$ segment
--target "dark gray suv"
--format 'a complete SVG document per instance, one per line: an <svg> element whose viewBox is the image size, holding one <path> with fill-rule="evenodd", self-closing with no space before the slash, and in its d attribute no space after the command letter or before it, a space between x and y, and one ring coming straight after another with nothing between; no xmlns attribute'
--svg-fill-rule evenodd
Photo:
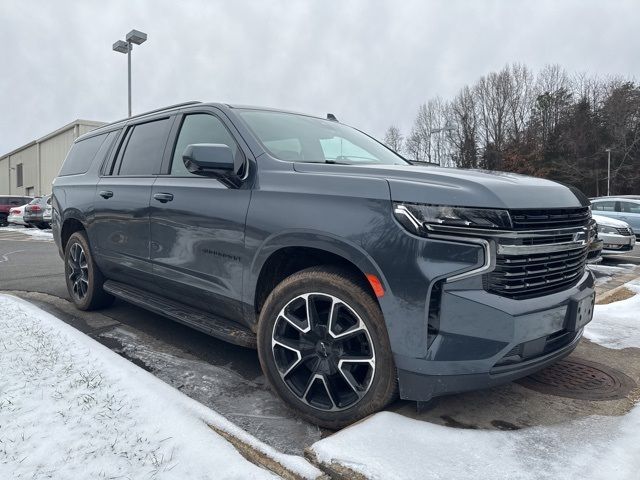
<svg viewBox="0 0 640 480"><path fill-rule="evenodd" d="M330 119L259 108L193 102L155 111L99 128L75 141L53 187L53 233L65 265L68 289L78 309L106 307L116 296L222 339L258 350L261 365L274 390L300 415L320 425L336 429L382 408L396 397L425 401L435 396L495 385L527 375L571 353L592 315L594 299L593 277L584 267L591 239L589 201L574 189L546 180L502 173L414 166L364 133Z"/></svg>

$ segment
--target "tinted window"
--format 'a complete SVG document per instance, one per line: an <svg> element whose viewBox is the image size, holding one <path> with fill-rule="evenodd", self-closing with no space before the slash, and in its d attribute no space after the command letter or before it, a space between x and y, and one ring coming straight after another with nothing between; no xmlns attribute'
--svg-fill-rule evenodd
<svg viewBox="0 0 640 480"><path fill-rule="evenodd" d="M78 174L86 173L89 168L101 145L102 145L108 134L103 134L74 143L66 158L64 163L60 171L59 176Z"/></svg>
<svg viewBox="0 0 640 480"><path fill-rule="evenodd" d="M185 117L175 146L171 167L171 175L181 176L186 175L191 175L186 168L182 159L182 155L186 147L191 144L206 143L224 144L230 147L236 159L242 155L233 137L224 125L217 117L207 114L193 114Z"/></svg>
<svg viewBox="0 0 640 480"><path fill-rule="evenodd" d="M294 161L302 161L302 147L298 138L289 138L289 139L269 140L264 141L265 146L279 159Z"/></svg>
<svg viewBox="0 0 640 480"><path fill-rule="evenodd" d="M170 124L169 119L163 119L157 121L136 125L130 133L122 159L119 171L119 175L151 175L159 173Z"/></svg>
<svg viewBox="0 0 640 480"><path fill-rule="evenodd" d="M613 201L598 201L600 202L596 202L592 203L592 210L601 211L615 211L615 202Z"/></svg>
<svg viewBox="0 0 640 480"><path fill-rule="evenodd" d="M621 201L620 203L621 209L622 212L629 213L640 214L640 204L637 203Z"/></svg>

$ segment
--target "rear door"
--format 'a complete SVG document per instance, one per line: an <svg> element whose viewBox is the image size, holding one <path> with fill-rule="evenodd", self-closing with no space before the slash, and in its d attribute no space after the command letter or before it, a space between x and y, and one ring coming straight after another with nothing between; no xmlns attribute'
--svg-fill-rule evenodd
<svg viewBox="0 0 640 480"><path fill-rule="evenodd" d="M108 277L139 286L150 280L151 270L149 255L149 206L152 186L158 173L160 172L168 136L174 117L168 116L129 125L123 135L115 157L106 168L97 185L94 207L94 213L90 236L92 246L98 263Z"/></svg>
<svg viewBox="0 0 640 480"><path fill-rule="evenodd" d="M636 234L640 232L640 202L623 201L619 201L620 209L619 219L628 223L632 228Z"/></svg>
<svg viewBox="0 0 640 480"><path fill-rule="evenodd" d="M158 177L152 188L150 211L151 239L151 256L156 283L166 295L233 320L241 320L242 267L245 254L244 249L245 220L251 193L248 178L238 186L228 185L215 178L194 175L187 171L182 159L182 153L187 145L198 143L215 143L229 145L243 169L247 168L249 151L236 134L232 124L213 109L196 111L181 115L175 122L170 148L171 154L165 167L165 174Z"/></svg>

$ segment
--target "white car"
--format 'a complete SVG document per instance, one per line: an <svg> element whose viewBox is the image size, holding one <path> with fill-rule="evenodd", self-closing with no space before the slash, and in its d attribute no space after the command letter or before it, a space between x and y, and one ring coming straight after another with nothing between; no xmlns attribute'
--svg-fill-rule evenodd
<svg viewBox="0 0 640 480"><path fill-rule="evenodd" d="M30 229L30 225L26 224L23 218L24 211L27 204L24 205L10 208L9 214L7 218L7 223L15 225L23 225Z"/></svg>
<svg viewBox="0 0 640 480"><path fill-rule="evenodd" d="M597 222L598 236L604 242L602 253L603 256L624 254L634 248L636 240L635 234L630 226L625 222L611 218L599 215L593 215L593 219Z"/></svg>

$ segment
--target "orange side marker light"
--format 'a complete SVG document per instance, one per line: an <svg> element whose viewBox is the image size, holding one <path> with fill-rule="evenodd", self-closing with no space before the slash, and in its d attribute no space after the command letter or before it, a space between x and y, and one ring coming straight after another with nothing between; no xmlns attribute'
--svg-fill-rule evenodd
<svg viewBox="0 0 640 480"><path fill-rule="evenodd" d="M379 298L383 297L385 292L381 282L379 278L374 274L366 274L366 277L370 284L376 296Z"/></svg>

